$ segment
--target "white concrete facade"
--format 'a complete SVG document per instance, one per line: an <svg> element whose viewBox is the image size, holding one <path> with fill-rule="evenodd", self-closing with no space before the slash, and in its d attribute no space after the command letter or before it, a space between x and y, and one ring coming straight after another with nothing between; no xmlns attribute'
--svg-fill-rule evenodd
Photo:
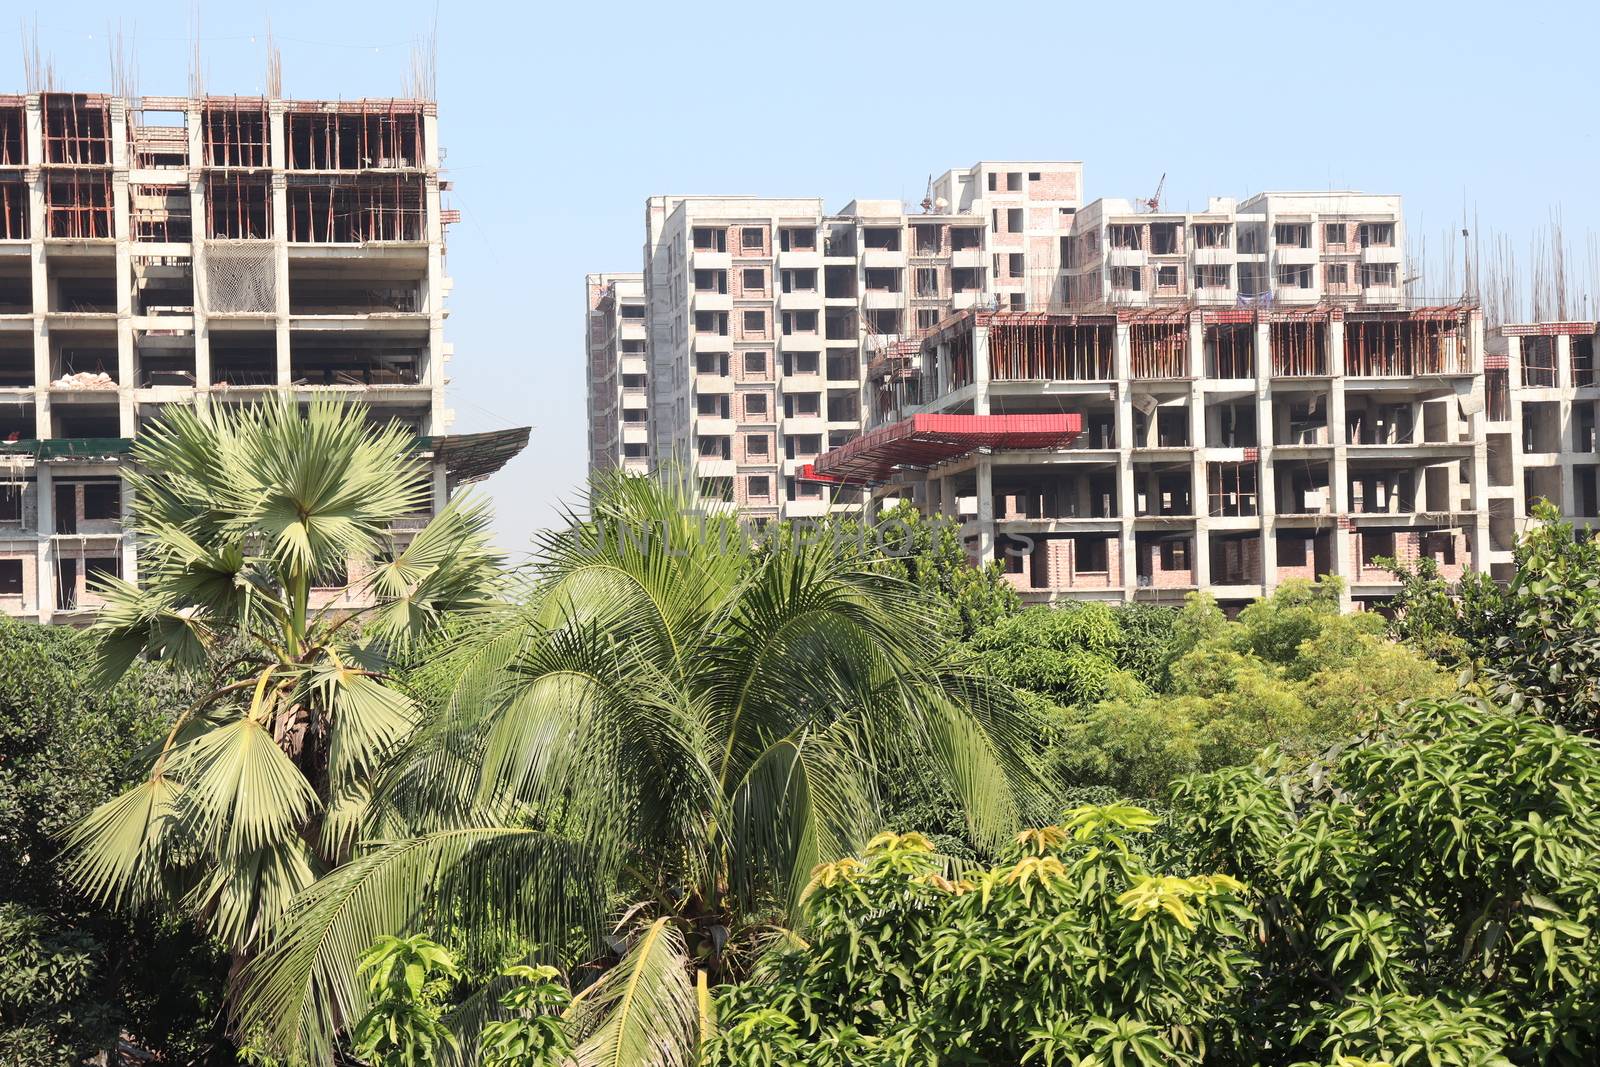
<svg viewBox="0 0 1600 1067"><path fill-rule="evenodd" d="M647 303L650 463L690 474L705 500L736 506L754 521L821 515L831 508L857 506L856 493L833 493L797 475L815 456L860 434L865 415L865 368L876 354L917 340L955 310L979 306L1030 307L1030 277L1058 270L1060 250L1079 203L1082 165L1074 162L982 163L934 179L920 214L893 200L854 200L830 215L819 198L651 197L647 202L643 281ZM591 439L608 436L591 424Z"/></svg>

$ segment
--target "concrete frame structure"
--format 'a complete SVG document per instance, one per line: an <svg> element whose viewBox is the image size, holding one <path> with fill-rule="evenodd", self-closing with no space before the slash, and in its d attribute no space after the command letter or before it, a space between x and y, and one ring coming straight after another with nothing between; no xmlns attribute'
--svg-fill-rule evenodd
<svg viewBox="0 0 1600 1067"><path fill-rule="evenodd" d="M1176 306L1233 307L1242 302L1284 306L1353 305L1392 307L1402 303L1404 220L1399 196L1348 192L1307 193L1277 192L1256 195L1240 204L1230 198L1211 198L1204 212L1139 211L1128 199L1097 199L1077 213L1058 285L1046 276L1029 305L1076 308L1099 305L1122 307Z"/></svg>
<svg viewBox="0 0 1600 1067"><path fill-rule="evenodd" d="M588 361L586 365L590 472L619 467L631 473L647 473L650 469L648 367L642 273L590 274L585 280L589 310L587 328Z"/></svg>
<svg viewBox="0 0 1600 1067"><path fill-rule="evenodd" d="M98 603L87 582L98 571L136 577L137 545L123 527L129 502L120 480L132 437L166 405L242 402L276 393L349 395L370 406L374 420L396 419L415 429L433 473L435 507L442 505L453 483L484 476L515 452L527 431L469 439L445 437L452 415L445 405L445 232L455 213L441 209L436 107L423 100L299 101L242 97L158 98L50 92L0 97L0 611L43 621L87 622Z"/></svg>
<svg viewBox="0 0 1600 1067"><path fill-rule="evenodd" d="M1396 591L1390 574L1371 563L1375 557L1433 555L1447 574L1460 573L1488 541L1481 314L1474 308L1355 310L1321 306L1299 310L1179 308L1076 313L971 311L949 318L911 357L876 364L874 424L887 425L917 414L1080 414L1085 431L1070 448L1046 451L978 451L925 470L906 470L873 498L907 498L960 524L975 560L999 559L1025 599L1175 600L1191 589L1208 588L1223 602L1243 602L1269 592L1286 577L1344 576L1351 600L1379 599ZM1219 374L1218 352L1230 337L1235 360ZM1306 344L1321 355L1307 364L1288 350Z"/></svg>

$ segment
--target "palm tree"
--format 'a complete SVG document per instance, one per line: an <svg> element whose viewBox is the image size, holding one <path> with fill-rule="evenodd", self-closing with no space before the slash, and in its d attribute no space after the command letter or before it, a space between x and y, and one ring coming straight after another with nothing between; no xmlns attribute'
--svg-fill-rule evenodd
<svg viewBox="0 0 1600 1067"><path fill-rule="evenodd" d="M459 648L432 667L442 692L438 713L411 738L374 792L366 848L302 896L244 975L238 1024L321 1058L328 1054L341 1021L360 1017L365 1001L356 961L377 936L419 928L475 946L527 937L549 955L578 930L609 937L609 971L577 996L570 1013L581 1064L686 1063L707 985L737 973L765 923L786 922L817 864L850 854L883 825L877 783L894 758L915 752L939 769L979 841L999 842L1033 798L1021 729L997 693L948 667L934 611L914 586L822 543L790 538L752 546L733 517L699 514L680 490L644 478L601 478L568 529L540 538L526 589L513 602L477 612Z"/></svg>
<svg viewBox="0 0 1600 1067"><path fill-rule="evenodd" d="M396 521L427 512L431 486L411 433L397 424L370 426L362 408L320 399L303 412L286 399L244 407L176 408L139 437L134 452L132 528L140 539L140 583L108 579L101 589L107 601L96 622L102 672L115 678L142 654L187 671L210 667L214 675L203 699L175 712L170 732L151 759L145 780L103 805L70 832L70 877L90 896L115 907L176 909L194 916L242 962L294 897L347 858L365 819L373 775L416 725L414 702L385 678L390 659L426 635L447 610L484 601L498 570L485 542L486 509L453 502L402 547L391 536ZM349 561L372 562L353 582L344 575Z"/></svg>

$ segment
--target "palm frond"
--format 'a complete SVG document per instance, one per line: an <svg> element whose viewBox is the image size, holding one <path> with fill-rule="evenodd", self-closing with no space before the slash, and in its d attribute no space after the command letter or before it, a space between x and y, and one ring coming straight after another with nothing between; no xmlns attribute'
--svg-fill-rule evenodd
<svg viewBox="0 0 1600 1067"><path fill-rule="evenodd" d="M159 854L182 788L173 778L157 774L100 805L89 817L74 826L64 839L65 875L87 898L112 907L136 907L151 898L159 885Z"/></svg>
<svg viewBox="0 0 1600 1067"><path fill-rule="evenodd" d="M260 1033L279 1050L298 1049L314 1063L329 1063L339 1028L362 1015L367 1002L365 985L355 973L360 956L379 935L449 924L457 934L485 939L519 937L546 944L562 939L572 927L593 924L600 891L586 853L580 846L538 830L509 827L452 829L383 845L331 872L304 892L274 929L264 949L241 974L232 1002L239 1032Z"/></svg>
<svg viewBox="0 0 1600 1067"><path fill-rule="evenodd" d="M177 605L164 593L144 590L115 576L103 576L95 588L104 602L90 630L97 638L94 668L98 677L108 685L118 679L141 654L183 666L197 666L204 663L215 636L206 620L191 608Z"/></svg>
<svg viewBox="0 0 1600 1067"><path fill-rule="evenodd" d="M573 1059L575 1067L686 1067L694 1061L700 1021L698 1002L682 937L667 917L659 918L639 932L621 961L575 998L566 1016L579 1040Z"/></svg>
<svg viewBox="0 0 1600 1067"><path fill-rule="evenodd" d="M331 712L329 727L329 773L331 782L341 784L355 777L376 771L381 760L394 751L415 726L416 712L410 697L363 670L346 663L330 650L328 658L311 666L306 675L306 695Z"/></svg>
<svg viewBox="0 0 1600 1067"><path fill-rule="evenodd" d="M216 856L231 857L247 855L280 845L293 837L321 802L298 768L260 724L248 716L243 716L208 730L173 753L172 765L187 783L180 806L186 827Z"/></svg>
<svg viewBox="0 0 1600 1067"><path fill-rule="evenodd" d="M478 606L484 602L498 573L503 558L490 549L488 536L491 519L487 501L461 496L454 499L420 531L402 551L373 570L363 584L381 601L381 607L366 620L367 631L397 647L408 647L435 630L445 612Z"/></svg>

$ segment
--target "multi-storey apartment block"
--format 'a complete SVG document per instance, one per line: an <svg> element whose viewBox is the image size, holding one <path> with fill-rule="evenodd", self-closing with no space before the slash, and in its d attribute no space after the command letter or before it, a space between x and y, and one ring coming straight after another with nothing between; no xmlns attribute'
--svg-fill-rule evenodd
<svg viewBox="0 0 1600 1067"><path fill-rule="evenodd" d="M936 178L918 215L896 202L856 200L832 216L815 200L652 198L647 209L646 261L654 456L694 471L706 496L734 503L755 521L902 498L960 524L974 560L998 559L1026 599L1175 599L1198 587L1239 604L1293 577L1340 575L1353 605L1382 600L1398 588L1381 560L1432 557L1447 576L1472 568L1509 575L1513 542L1542 496L1580 524L1600 523L1600 397L1593 321L1489 328L1473 300L1418 307L1406 299L1405 226L1400 197L1353 192L1267 192L1243 200L1212 198L1202 212L1169 212L1156 202L1100 199L1082 205L1079 163L983 163Z"/></svg>
<svg viewBox="0 0 1600 1067"><path fill-rule="evenodd" d="M1242 302L1293 307L1323 303L1396 306L1402 301L1400 267L1405 235L1399 197L1350 193L1264 193L1239 204L1229 198L1212 198L1205 212L1185 213L1139 210L1129 200L1099 199L1078 211L1067 245L1061 278L1048 303L1073 307L1094 306L1140 307L1164 305L1233 306Z"/></svg>
<svg viewBox="0 0 1600 1067"><path fill-rule="evenodd" d="M1489 570L1497 577L1508 578L1512 570L1512 548L1537 500L1547 499L1578 527L1600 528L1600 441L1596 441L1600 417L1600 376L1596 365L1597 323L1586 321L1504 325L1486 360L1489 541Z"/></svg>
<svg viewBox="0 0 1600 1067"><path fill-rule="evenodd" d="M755 520L814 515L852 499L852 489L834 490L799 476L810 460L860 434L863 416L863 368L873 352L922 336L953 309L1004 300L1008 306L1027 307L1028 278L1054 268L1078 202L1081 166L1075 163L985 164L934 180L922 214L908 214L899 201L856 200L829 216L818 199L654 197L648 201L645 259L653 462L694 474L704 499L733 503Z"/></svg>
<svg viewBox="0 0 1600 1067"><path fill-rule="evenodd" d="M587 340L589 463L590 471L619 467L633 473L646 473L651 469L648 416L646 329L642 274L634 273L588 275L585 282L589 308Z"/></svg>
<svg viewBox="0 0 1600 1067"><path fill-rule="evenodd" d="M527 430L449 438L446 381L444 227L455 214L441 209L436 110L421 99L323 102L234 97L125 99L102 95L47 92L0 97L0 608L10 614L53 621L82 621L98 606L91 585L100 572L137 577L137 544L122 527L129 503L120 478L134 436L167 405L239 402L285 392L302 399L328 392L360 398L379 422L395 419L414 429L434 474L436 507L454 484L488 475L525 444Z"/></svg>

